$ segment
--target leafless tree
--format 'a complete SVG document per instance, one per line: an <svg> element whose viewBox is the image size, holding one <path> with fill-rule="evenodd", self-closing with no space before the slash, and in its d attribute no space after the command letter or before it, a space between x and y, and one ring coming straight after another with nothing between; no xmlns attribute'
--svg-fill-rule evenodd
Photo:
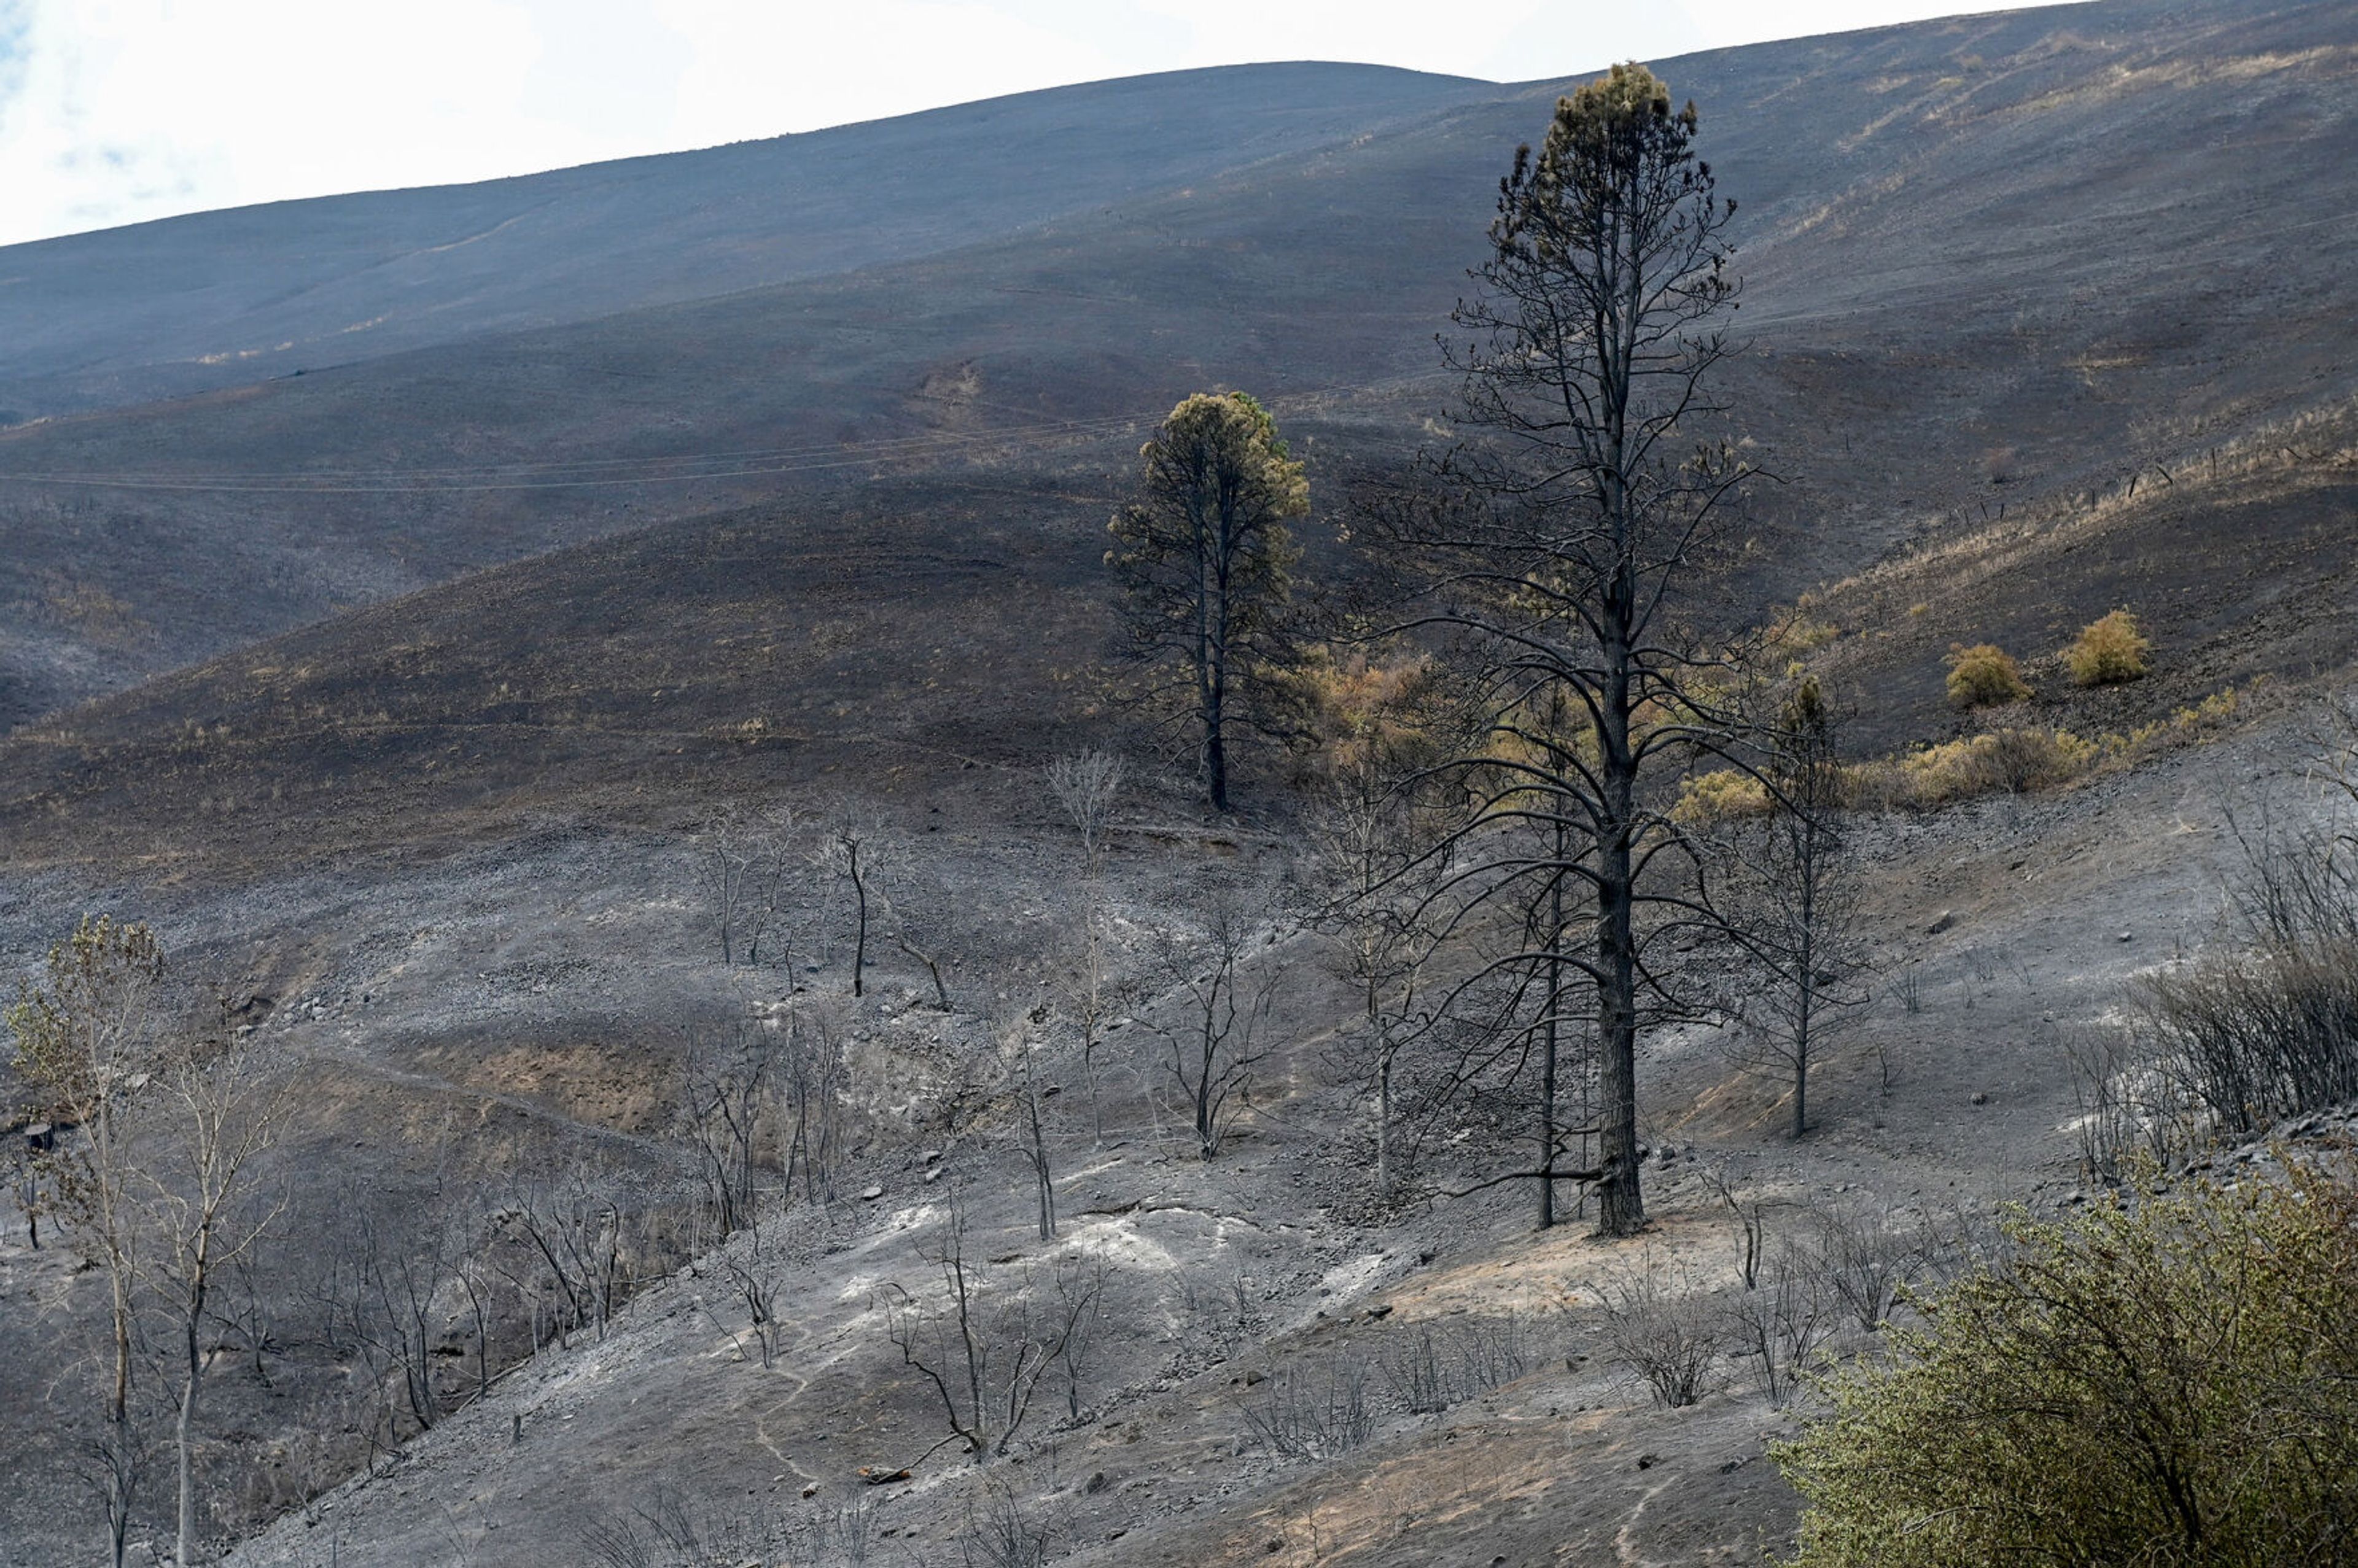
<svg viewBox="0 0 2358 1568"><path fill-rule="evenodd" d="M1713 1170L1704 1173L1709 1189L1736 1221L1738 1235L1737 1248L1738 1275L1744 1289L1748 1292L1758 1288L1768 1249L1767 1202L1758 1197L1739 1194L1724 1171Z"/></svg>
<svg viewBox="0 0 2358 1568"><path fill-rule="evenodd" d="M1250 956L1265 932L1259 911L1239 894L1223 889L1202 905L1203 935L1198 944L1166 938L1157 963L1171 990L1163 1007L1176 1022L1155 1017L1140 1021L1167 1044L1170 1076L1190 1105L1199 1155L1207 1162L1218 1153L1229 1127L1235 1098L1249 1095L1253 1071L1268 1054L1265 1034L1281 975L1273 965L1253 966Z"/></svg>
<svg viewBox="0 0 2358 1568"><path fill-rule="evenodd" d="M721 808L697 838L697 876L725 964L760 964L763 941L784 937L784 925L791 902L802 823L790 807L757 808L734 804ZM790 944L784 959L791 967Z"/></svg>
<svg viewBox="0 0 2358 1568"><path fill-rule="evenodd" d="M600 1568L735 1568L747 1561L764 1562L772 1531L759 1515L729 1516L698 1507L678 1489L658 1482L645 1499L623 1509L599 1511L582 1527L579 1537L580 1558Z"/></svg>
<svg viewBox="0 0 2358 1568"><path fill-rule="evenodd" d="M1403 1047L1413 1047L1412 1151L1436 1141L1479 1150L1529 1148L1530 1153L1449 1191L1455 1197L1509 1184L1531 1183L1537 1195L1537 1224L1542 1230L1558 1223L1560 1187L1580 1183L1585 1211L1586 1187L1602 1174L1595 1152L1604 1126L1595 995L1574 957L1585 937L1584 914L1558 884L1518 911L1487 899L1451 908L1436 896L1412 912L1452 949L1450 966L1459 977L1428 990L1429 1002L1408 1023Z"/></svg>
<svg viewBox="0 0 2358 1568"><path fill-rule="evenodd" d="M699 835L697 863L698 880L721 951L724 966L735 964L740 937L748 923L752 871L747 849L739 833L740 821L730 813Z"/></svg>
<svg viewBox="0 0 2358 1568"><path fill-rule="evenodd" d="M2166 1164L2178 1150L2194 1145L2208 1119L2202 1099L2181 1075L2163 1070L2148 1053L2150 1040L2138 1030L2105 1022L2060 1032L2054 1036L2071 1068L2078 1113L2072 1127L2080 1147L2082 1174L2095 1182L2116 1183L2135 1159L2147 1156Z"/></svg>
<svg viewBox="0 0 2358 1568"><path fill-rule="evenodd" d="M1847 790L1837 745L1838 718L1814 676L1803 676L1782 703L1760 771L1770 807L1758 822L1737 824L1726 834L1722 860L1726 869L1717 906L1741 951L1729 1012L1736 1028L1736 1055L1744 1065L1773 1074L1790 1086L1792 1137L1807 1131L1809 1072L1828 1038L1872 997L1864 980L1867 957L1858 921L1861 883L1844 816Z"/></svg>
<svg viewBox="0 0 2358 1568"><path fill-rule="evenodd" d="M1058 1260L1053 1278L1057 1300L1056 1319L1064 1327L1055 1351L1064 1378L1069 1420L1077 1424L1082 1417L1082 1383L1093 1360L1105 1314L1105 1296L1110 1272L1101 1257L1074 1257Z"/></svg>
<svg viewBox="0 0 2358 1568"><path fill-rule="evenodd" d="M5 1167L0 1169L0 1182L4 1182L26 1221L28 1247L36 1252L41 1249L40 1220L44 1209L45 1185L40 1143L52 1137L52 1129L47 1121L29 1122L19 1136L12 1137L7 1143Z"/></svg>
<svg viewBox="0 0 2358 1568"><path fill-rule="evenodd" d="M1788 1403L1814 1363L1818 1352L1833 1333L1836 1314L1815 1262L1790 1243L1780 1246L1756 1283L1726 1303L1726 1319L1736 1352L1750 1364L1765 1396L1774 1404Z"/></svg>
<svg viewBox="0 0 2358 1568"><path fill-rule="evenodd" d="M1520 151L1501 191L1477 292L1455 316L1472 341L1452 358L1464 375L1462 427L1470 438L1396 491L1369 497L1354 527L1409 592L1399 632L1453 640L1468 721L1450 768L1472 804L1447 851L1455 902L1509 908L1542 945L1491 958L1484 966L1579 976L1589 1000L1568 1010L1556 983L1525 1029L1582 1014L1592 1018L1601 1066L1600 1229L1617 1236L1642 1227L1635 1058L1649 1006L1681 1011L1662 949L1709 911L1695 899L1687 837L1660 798L1662 782L1728 745L1733 719L1713 692L1735 658L1680 622L1747 469L1728 446L1695 448L1695 427L1724 416L1707 384L1731 349L1721 325L1736 292L1724 236L1732 211L1694 154L1695 112L1673 110L1667 88L1633 64L1561 100L1542 148ZM1583 907L1579 922L1555 918L1555 905Z"/></svg>
<svg viewBox="0 0 2358 1568"><path fill-rule="evenodd" d="M864 1568L871 1560L877 1534L878 1509L872 1501L862 1498L842 1508L820 1511L795 1533L803 1556L797 1561L809 1563L813 1568Z"/></svg>
<svg viewBox="0 0 2358 1568"><path fill-rule="evenodd" d="M1500 1316L1455 1316L1421 1321L1393 1331L1383 1339L1375 1359L1379 1370L1401 1405L1412 1413L1440 1413L1454 1405L1523 1377L1538 1364L1541 1355L1539 1338L1521 1317L1510 1314Z"/></svg>
<svg viewBox="0 0 2358 1568"><path fill-rule="evenodd" d="M1367 1370L1362 1361L1338 1354L1320 1361L1279 1369L1261 1384L1258 1397L1243 1405L1242 1411L1249 1434L1280 1458L1330 1459L1366 1444L1374 1433L1374 1413L1368 1400Z"/></svg>
<svg viewBox="0 0 2358 1568"><path fill-rule="evenodd" d="M1028 1023L1021 1021L1004 1031L1001 1054L1011 1058L1011 1085L1025 1159L1033 1175L1037 1205L1038 1235L1043 1241L1055 1238L1057 1232L1056 1202L1052 1162L1042 1109L1043 1095L1038 1076L1038 1063Z"/></svg>
<svg viewBox="0 0 2358 1568"><path fill-rule="evenodd" d="M1103 1122L1096 1069L1096 1054L1109 1011L1103 873L1104 853L1115 806L1127 775L1127 765L1120 756L1092 748L1055 760L1046 771L1051 793L1076 830L1082 849L1080 896L1082 964L1072 996L1073 1011L1080 1027L1083 1069L1089 1098L1093 1133L1102 1142Z"/></svg>
<svg viewBox="0 0 2358 1568"><path fill-rule="evenodd" d="M396 1207L386 1206L379 1195L352 1190L340 1208L346 1225L342 1245L328 1259L328 1274L319 1286L342 1321L341 1337L356 1350L378 1398L378 1417L370 1442L391 1449L404 1438L404 1416L412 1431L430 1430L446 1413L436 1382L437 1355L447 1319L447 1297L476 1240L471 1206L439 1178Z"/></svg>
<svg viewBox="0 0 2358 1568"><path fill-rule="evenodd" d="M765 1237L758 1223L750 1228L741 1246L724 1246L718 1254L720 1271L746 1315L764 1371L773 1368L784 1326L777 1309L783 1284L783 1259L774 1241Z"/></svg>
<svg viewBox="0 0 2358 1568"><path fill-rule="evenodd" d="M576 1160L568 1170L534 1181L518 1181L512 1191L507 1212L517 1234L541 1265L543 1281L551 1288L559 1311L557 1331L561 1346L568 1333L588 1330L602 1342L616 1308L631 1285L626 1240L628 1219L613 1189L614 1182L596 1175L587 1161Z"/></svg>
<svg viewBox="0 0 2358 1568"><path fill-rule="evenodd" d="M2287 1116L2358 1097L2358 714L2346 700L2330 708L2322 756L2309 776L2323 801L2302 801L2288 821L2283 802L2263 798L2255 816L2240 808L2229 818L2244 862L2231 884L2222 943L2192 962L2142 977L2132 989L2127 1029L2119 1038L2079 1042L2084 1135L2099 1173L2128 1147L2189 1145L2208 1138L2248 1136Z"/></svg>
<svg viewBox="0 0 2358 1568"><path fill-rule="evenodd" d="M1727 1342L1726 1320L1718 1306L1675 1271L1662 1268L1649 1251L1635 1276L1601 1292L1605 1312L1604 1345L1610 1363L1647 1382L1660 1406L1675 1409L1693 1404L1717 1386L1718 1365Z"/></svg>
<svg viewBox="0 0 2358 1568"><path fill-rule="evenodd" d="M1008 1280L970 1252L964 1209L953 1193L947 1218L940 1233L920 1253L936 1271L938 1288L918 1294L894 1282L879 1293L889 1337L907 1365L934 1389L950 1435L979 1461L1005 1454L1029 1416L1039 1382L1062 1356L1065 1341L1095 1309L1095 1294L1066 1293L1052 1303L1035 1301L1028 1271Z"/></svg>
<svg viewBox="0 0 2358 1568"><path fill-rule="evenodd" d="M790 1193L797 1173L801 1175L806 1201L817 1204L832 1201L841 1146L846 1066L841 1044L823 1014L806 1017L800 1008L788 1008L777 1023L782 1033L784 1086L791 1128L785 1159L784 1185Z"/></svg>
<svg viewBox="0 0 2358 1568"><path fill-rule="evenodd" d="M1348 738L1319 782L1309 817L1316 878L1325 898L1320 920L1338 971L1357 990L1362 1008L1361 1029L1373 1087L1370 1124L1375 1155L1374 1182L1379 1201L1394 1195L1392 1143L1399 1056L1412 1034L1423 969L1436 945L1430 900L1441 871L1425 837L1433 814L1414 785L1412 751L1385 735L1385 715L1368 715L1362 734Z"/></svg>
<svg viewBox="0 0 2358 1568"><path fill-rule="evenodd" d="M1883 1205L1866 1198L1832 1199L1811 1212L1812 1241L1829 1289L1863 1331L1877 1332L1887 1318L1902 1290L1919 1276L1926 1262L1924 1231Z"/></svg>
<svg viewBox="0 0 2358 1568"><path fill-rule="evenodd" d="M474 1338L476 1371L475 1390L468 1403L481 1400L489 1395L493 1379L492 1361L493 1338L497 1326L499 1271L481 1249L470 1249L460 1256L452 1281L464 1302L467 1319Z"/></svg>
<svg viewBox="0 0 2358 1568"><path fill-rule="evenodd" d="M224 1271L245 1255L277 1216L276 1209L251 1210L259 1160L273 1144L287 1105L285 1068L266 1054L243 1044L225 1026L217 1039L180 1044L170 1049L150 1101L149 1139L165 1151L141 1173L157 1236L147 1272L168 1321L178 1355L174 1444L177 1486L177 1563L194 1564L198 1549L193 1453L198 1404L207 1361L202 1338L213 1296Z"/></svg>
<svg viewBox="0 0 2358 1568"><path fill-rule="evenodd" d="M979 1508L970 1498L966 1506L966 1529L959 1537L960 1568L1044 1568L1054 1554L1061 1533L1052 1523L1026 1511L1010 1487L995 1477L986 1485Z"/></svg>
<svg viewBox="0 0 2358 1568"><path fill-rule="evenodd" d="M1103 857L1115 806L1127 776L1128 765L1122 757L1098 749L1088 749L1053 760L1046 771L1051 793L1074 826L1082 844L1084 878L1092 881L1101 875Z"/></svg>
<svg viewBox="0 0 2358 1568"><path fill-rule="evenodd" d="M763 1130L773 1112L775 1094L767 1031L741 1025L722 1035L692 1035L683 1067L682 1121L696 1164L706 1212L716 1238L724 1239L757 1218L757 1164Z"/></svg>
<svg viewBox="0 0 2358 1568"><path fill-rule="evenodd" d="M74 1244L107 1281L112 1368L98 1454L111 1563L121 1568L144 1451L132 1410L135 1317L142 1242L129 1121L152 1083L165 1027L163 949L146 926L85 917L70 938L51 948L43 975L9 1013L17 1069L38 1099L40 1115L57 1130L40 1162Z"/></svg>
<svg viewBox="0 0 2358 1568"><path fill-rule="evenodd" d="M882 850L876 830L846 815L831 823L814 858L819 868L827 874L849 885L853 896L854 943L851 993L856 999L864 995L864 979L875 881Z"/></svg>

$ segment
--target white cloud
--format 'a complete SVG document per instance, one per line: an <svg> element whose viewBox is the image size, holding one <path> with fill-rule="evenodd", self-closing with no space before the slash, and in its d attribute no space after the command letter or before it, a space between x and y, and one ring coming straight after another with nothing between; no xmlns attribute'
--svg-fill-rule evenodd
<svg viewBox="0 0 2358 1568"><path fill-rule="evenodd" d="M1503 0L1463 11L1419 0L0 0L0 241L31 238L191 211L335 191L475 179L607 157L775 135L1029 89L1136 72L1260 59L1340 59L1512 81L1563 75L1628 58L1937 15L1958 0Z"/></svg>

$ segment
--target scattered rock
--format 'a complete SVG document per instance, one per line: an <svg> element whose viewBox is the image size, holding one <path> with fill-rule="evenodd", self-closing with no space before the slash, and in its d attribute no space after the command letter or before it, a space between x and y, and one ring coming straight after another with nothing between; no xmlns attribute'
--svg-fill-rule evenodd
<svg viewBox="0 0 2358 1568"><path fill-rule="evenodd" d="M2126 931L2122 931L2117 935L2116 940L2121 943L2128 943L2134 940L2133 933Z"/></svg>
<svg viewBox="0 0 2358 1568"><path fill-rule="evenodd" d="M1937 935L1953 927L1956 923L1956 918L1952 911L1942 911L1926 928L1926 935Z"/></svg>
<svg viewBox="0 0 2358 1568"><path fill-rule="evenodd" d="M1650 1469L1660 1462L1660 1456L1657 1454L1644 1454L1639 1456L1637 1462L1637 1466L1640 1471Z"/></svg>
<svg viewBox="0 0 2358 1568"><path fill-rule="evenodd" d="M862 1190L860 1195L862 1201L873 1202L884 1196L884 1188L880 1184L871 1184Z"/></svg>
<svg viewBox="0 0 2358 1568"><path fill-rule="evenodd" d="M1989 1097L1985 1092L1976 1091L1970 1098L1970 1103L1976 1106L1982 1106L1988 1104Z"/></svg>
<svg viewBox="0 0 2358 1568"><path fill-rule="evenodd" d="M1109 1484L1108 1476L1101 1471L1091 1474L1083 1488L1086 1494L1095 1495L1105 1490Z"/></svg>

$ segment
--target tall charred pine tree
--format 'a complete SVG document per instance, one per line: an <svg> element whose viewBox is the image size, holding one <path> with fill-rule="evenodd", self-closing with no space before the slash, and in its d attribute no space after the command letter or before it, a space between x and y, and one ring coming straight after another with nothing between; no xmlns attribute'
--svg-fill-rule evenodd
<svg viewBox="0 0 2358 1568"><path fill-rule="evenodd" d="M1308 511L1308 488L1302 463L1292 459L1270 413L1247 394L1195 394L1178 405L1142 449L1141 499L1120 511L1109 526L1117 543L1107 557L1121 586L1124 622L1135 657L1175 665L1190 726L1195 731L1207 799L1218 810L1228 806L1230 736L1266 708L1274 670L1285 661L1284 614L1298 552L1285 524Z"/></svg>
<svg viewBox="0 0 2358 1568"><path fill-rule="evenodd" d="M1357 531L1410 578L1405 626L1451 638L1470 722L1450 769L1466 783L1471 806L1448 848L1451 895L1521 935L1485 960L1478 980L1506 979L1539 1003L1515 1013L1533 1060L1567 1027L1594 1041L1599 1062L1595 1166L1576 1171L1555 1161L1563 1129L1549 1104L1539 1170L1542 1224L1552 1223L1553 1184L1567 1178L1596 1184L1601 1232L1627 1236L1642 1226L1635 1051L1645 1021L1682 1008L1655 949L1667 935L1711 915L1696 894L1689 842L1664 808L1661 785L1697 756L1730 746L1736 725L1714 696L1728 661L1706 648L1682 614L1728 503L1747 471L1726 443L1702 443L1698 428L1725 413L1706 384L1730 351L1723 325L1736 291L1724 234L1734 211L1693 148L1698 120L1645 68L1630 64L1561 100L1539 153L1522 147L1501 188L1476 292L1453 316L1468 339L1449 356L1463 376L1462 443L1367 510Z"/></svg>

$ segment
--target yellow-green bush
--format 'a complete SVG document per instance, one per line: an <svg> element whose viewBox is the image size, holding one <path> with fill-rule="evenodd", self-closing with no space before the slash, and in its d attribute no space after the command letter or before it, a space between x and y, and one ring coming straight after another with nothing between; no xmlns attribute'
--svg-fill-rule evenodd
<svg viewBox="0 0 2358 1568"><path fill-rule="evenodd" d="M2004 1267L1973 1276L1924 1302L1920 1323L1892 1327L1889 1358L1861 1363L1826 1382L1831 1412L1775 1456L1807 1504L1794 1568L1996 1568L2029 1563L2132 1564L2158 1568L2350 1562L2358 1533L2358 1196L2346 1179L2308 1172L2230 1192L2196 1182L2045 1225L2018 1218L2008 1227L2017 1249Z"/></svg>
<svg viewBox="0 0 2358 1568"><path fill-rule="evenodd" d="M1768 808L1768 794L1758 778L1737 769L1722 769L1686 777L1681 781L1679 799L1671 813L1674 819L1688 826L1702 827L1763 815Z"/></svg>
<svg viewBox="0 0 2358 1568"><path fill-rule="evenodd" d="M2030 688L2021 676L2017 662L1995 644L1952 647L1949 655L1946 688L1949 701L1958 708L1970 708L2014 702L2030 696Z"/></svg>
<svg viewBox="0 0 2358 1568"><path fill-rule="evenodd" d="M1983 733L1929 747L1878 766L1881 776L1862 781L1859 794L1893 805L1932 807L1994 793L2025 793L2066 783L2087 773L2102 759L2100 746L2070 731L2032 727Z"/></svg>
<svg viewBox="0 0 2358 1568"><path fill-rule="evenodd" d="M2077 640L2063 651L2062 657L2074 683L2084 687L2123 683L2141 678L2149 669L2150 642L2141 633L2135 617L2125 610L2116 610L2084 627Z"/></svg>
<svg viewBox="0 0 2358 1568"><path fill-rule="evenodd" d="M2236 688L2229 686L2190 707L2176 708L2168 719L2136 727L2125 734L2107 735L2106 750L2126 756L2143 755L2167 743L2194 743L2224 728L2236 715L2241 705ZM2255 686L2266 680L2264 676L2254 682Z"/></svg>
<svg viewBox="0 0 2358 1568"><path fill-rule="evenodd" d="M2091 739L2063 729L2013 727L1924 747L1910 752L1844 767L1844 794L1852 805L1881 809L1931 809L1996 793L2026 793L2127 767L2168 746L2200 743L2228 727L2243 708L2236 688L2228 687L2147 725ZM1704 774L1682 785L1681 819L1697 822L1747 814L1735 775Z"/></svg>

